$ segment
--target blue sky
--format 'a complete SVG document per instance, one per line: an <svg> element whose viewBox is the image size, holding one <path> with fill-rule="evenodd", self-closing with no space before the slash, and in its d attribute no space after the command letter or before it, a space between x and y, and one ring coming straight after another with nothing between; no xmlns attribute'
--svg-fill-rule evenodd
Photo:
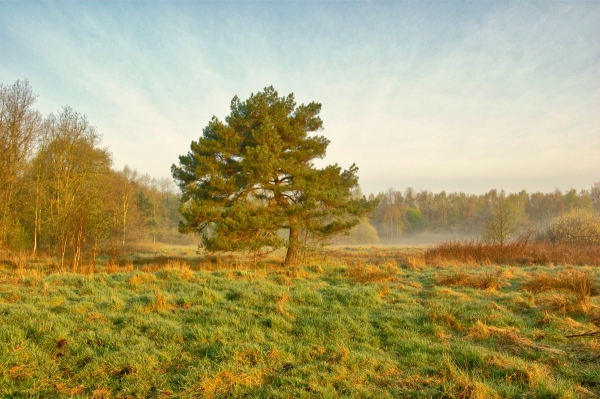
<svg viewBox="0 0 600 399"><path fill-rule="evenodd" d="M600 2L441 2L261 2L163 2L0 2L0 83L9 84L18 79L28 79L39 96L37 106L45 115L67 104L85 115L104 137L103 144L111 148L116 168L126 165L157 177L168 177L170 165L189 149L213 115L223 119L228 113L230 100L235 94L243 99L271 84L283 95L294 92L298 103L315 101L323 104L324 135L332 141L325 162L359 166L360 183L366 193L384 191L390 187L481 193L490 189L541 191L587 187L600 180Z"/></svg>

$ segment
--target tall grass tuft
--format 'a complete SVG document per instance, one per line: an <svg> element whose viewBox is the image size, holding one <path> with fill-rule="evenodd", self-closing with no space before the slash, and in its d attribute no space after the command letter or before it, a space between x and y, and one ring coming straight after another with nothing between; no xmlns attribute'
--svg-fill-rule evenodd
<svg viewBox="0 0 600 399"><path fill-rule="evenodd" d="M498 273L492 273L488 272L481 274L468 274L464 272L457 272L455 273L438 276L435 280L438 285L447 286L463 286L485 290L494 291L503 287L506 283L502 281L501 275Z"/></svg>
<svg viewBox="0 0 600 399"><path fill-rule="evenodd" d="M567 292L575 295L578 301L583 303L588 302L591 296L595 296L600 294L600 289L595 275L589 270L568 269L559 272L557 275L551 275L547 273L542 273L535 275L528 281L523 284L523 289L531 291L535 293L544 292L553 290Z"/></svg>
<svg viewBox="0 0 600 399"><path fill-rule="evenodd" d="M396 275L399 271L399 269L395 262L389 261L379 265L373 265L369 264L365 265L359 262L347 268L347 274L351 281L355 283L377 282L396 281Z"/></svg>

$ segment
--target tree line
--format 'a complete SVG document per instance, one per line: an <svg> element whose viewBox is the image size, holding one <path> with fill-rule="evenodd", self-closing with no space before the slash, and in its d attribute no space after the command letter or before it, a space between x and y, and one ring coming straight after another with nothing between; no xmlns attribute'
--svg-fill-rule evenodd
<svg viewBox="0 0 600 399"><path fill-rule="evenodd" d="M122 170L114 170L108 148L101 146L101 136L83 115L66 106L58 112L44 116L34 108L36 97L28 81L18 81L11 85L0 85L0 249L16 251L30 251L35 254L44 253L57 258L61 269L68 267L76 269L86 260L94 261L98 255L114 255L141 242L156 240L171 241L181 239L176 229L180 219L178 214L179 198L170 179L157 180L147 175L141 175L127 167Z"/></svg>
<svg viewBox="0 0 600 399"><path fill-rule="evenodd" d="M534 232L541 233L548 229L553 219L575 210L585 210L600 214L600 183L596 183L588 190L578 191L574 189L563 192L558 189L549 193L523 191L508 194L503 191L493 190L481 195L468 194L460 192L454 193L436 193L426 190L418 191L410 187L402 192L392 189L372 197L379 200L378 206L370 219L371 224L377 229L379 236L383 241L391 242L399 239L403 236L425 232L448 233L473 238L489 235L488 229L494 218L498 219L498 210L502 208L502 215L508 215L516 228L527 234Z"/></svg>
<svg viewBox="0 0 600 399"><path fill-rule="evenodd" d="M490 191L482 195L395 189L366 198L360 193L356 165L345 171L336 164L318 170L312 163L312 159L324 157L329 142L325 137L307 135L322 129L319 103L297 106L292 94L281 98L271 86L243 101L236 97L231 102L231 114L223 121L213 118L198 141L193 142L187 155L181 156L179 165L173 165L172 172L183 194L177 194L171 179L158 180L129 169L115 170L109 149L101 146L101 136L83 115L68 107L45 116L34 108L36 97L27 81L18 81L11 85L0 84L0 250L25 251L57 257L61 271L70 266L74 271L85 261L94 262L99 255L115 256L144 242L191 243L201 239L206 249L224 251L237 250L256 251L263 247L287 247L286 265L296 263L300 247L313 240L321 241L346 231L360 222L354 232L357 243L379 237L385 242L393 242L403 236L425 232L447 233L503 243L507 236L520 232L526 234L547 230L552 220L575 209L600 213L600 182L588 190L545 193ZM200 235L196 240L179 232L191 232Z"/></svg>

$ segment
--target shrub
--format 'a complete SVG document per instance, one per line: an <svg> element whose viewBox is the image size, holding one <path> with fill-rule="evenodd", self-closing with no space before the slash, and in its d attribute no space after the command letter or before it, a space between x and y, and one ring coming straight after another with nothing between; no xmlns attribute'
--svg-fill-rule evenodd
<svg viewBox="0 0 600 399"><path fill-rule="evenodd" d="M552 223L548 232L548 238L552 241L560 243L573 244L596 245L600 244L600 216L590 211L579 209L557 217Z"/></svg>

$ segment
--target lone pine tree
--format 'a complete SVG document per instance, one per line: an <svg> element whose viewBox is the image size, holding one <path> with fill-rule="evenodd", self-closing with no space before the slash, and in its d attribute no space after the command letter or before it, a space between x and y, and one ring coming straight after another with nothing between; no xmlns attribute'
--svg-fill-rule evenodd
<svg viewBox="0 0 600 399"><path fill-rule="evenodd" d="M180 231L186 233L194 232L202 234L204 246L210 251L256 251L264 247L288 247L284 265L292 265L298 262L302 238L322 239L347 231L359 222L359 217L373 209L376 204L363 198L353 198L352 189L358 186L357 167L353 164L347 171L335 164L319 169L313 164L314 160L325 156L329 140L322 136L308 134L322 130L322 121L319 116L321 105L313 102L296 106L293 94L281 98L272 86L242 102L236 95L231 102L231 113L222 121L213 117L197 142L193 141L189 153L179 157L180 166L172 165L172 173L182 191L180 211L184 219L180 224ZM287 240L282 237L281 231L289 232Z"/></svg>

